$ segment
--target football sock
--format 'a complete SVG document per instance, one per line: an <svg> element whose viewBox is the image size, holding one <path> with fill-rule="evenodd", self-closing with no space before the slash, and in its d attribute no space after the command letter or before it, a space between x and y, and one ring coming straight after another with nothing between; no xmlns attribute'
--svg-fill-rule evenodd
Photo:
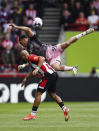
<svg viewBox="0 0 99 131"><path fill-rule="evenodd" d="M87 31L83 32L82 33L75 36L77 39L78 39L86 35L87 33L85 32Z"/></svg>
<svg viewBox="0 0 99 131"><path fill-rule="evenodd" d="M63 102L59 103L58 103L60 107L61 107L64 112L66 108L66 107Z"/></svg>
<svg viewBox="0 0 99 131"><path fill-rule="evenodd" d="M74 67L64 66L64 71L71 71L73 68Z"/></svg>
<svg viewBox="0 0 99 131"><path fill-rule="evenodd" d="M63 112L64 111L66 110L66 106L64 105L62 108Z"/></svg>
<svg viewBox="0 0 99 131"><path fill-rule="evenodd" d="M37 111L38 107L34 106L33 105L31 115L35 115Z"/></svg>

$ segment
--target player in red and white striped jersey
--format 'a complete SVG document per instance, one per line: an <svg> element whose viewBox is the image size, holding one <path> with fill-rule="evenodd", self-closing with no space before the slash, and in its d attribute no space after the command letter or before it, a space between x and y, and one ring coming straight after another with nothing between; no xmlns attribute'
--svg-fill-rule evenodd
<svg viewBox="0 0 99 131"><path fill-rule="evenodd" d="M45 62L45 58L40 56L37 56L33 54L28 55L30 54L25 50L24 49L21 53L21 57L30 64L32 70L31 71L24 79L22 82L21 86L23 86L27 80L27 79L33 75L37 77L40 77L42 79L39 84L35 95L35 99L34 104L32 110L33 111L24 118L22 119L25 120L36 119L36 113L41 101L41 97L43 93L47 90L50 95L58 104L62 109L64 111L65 121L67 121L69 117L69 109L67 108L66 107L59 96L57 96L55 92L56 92L56 83L58 76L57 77L57 72L50 66L49 65L49 64Z"/></svg>
<svg viewBox="0 0 99 131"><path fill-rule="evenodd" d="M49 63L43 62L42 66L40 67L39 72L41 75L41 77L44 76L42 77L47 76L49 75L47 74L51 74L55 72L55 70L49 65L47 64ZM37 56L33 54L31 54L30 56L29 54L28 61L29 63L32 68L34 69L38 67L37 65L39 61L40 57L41 56ZM44 58L43 57L43 59L44 59Z"/></svg>

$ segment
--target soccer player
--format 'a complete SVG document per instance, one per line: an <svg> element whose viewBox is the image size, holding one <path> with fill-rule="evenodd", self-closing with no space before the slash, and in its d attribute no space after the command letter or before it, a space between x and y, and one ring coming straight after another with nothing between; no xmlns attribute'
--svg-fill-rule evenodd
<svg viewBox="0 0 99 131"><path fill-rule="evenodd" d="M49 64L45 62L45 58L41 56L37 56L33 54L28 55L30 54L25 50L24 49L21 53L21 56L23 60L28 61L29 65L30 63L31 68L31 72L26 76L22 82L21 86L23 86L27 80L27 79L33 75L42 79L39 84L37 90L35 94L35 99L34 104L32 110L32 111L29 115L22 119L25 120L36 119L36 113L41 101L41 97L43 93L47 90L48 90L48 92L52 98L56 101L63 111L64 112L65 120L66 121L68 120L69 116L69 109L67 108L66 107L59 96L55 94L56 88L56 82L58 77L56 72Z"/></svg>
<svg viewBox="0 0 99 131"><path fill-rule="evenodd" d="M41 44L43 43L39 41L36 36L32 31L30 28L22 26L17 26L13 24L10 24L10 27L11 25L13 29L15 29L24 30L27 34L29 36L24 35L20 36L19 39L20 44L25 47L25 50L26 48L28 52L31 53L41 56L45 57L48 62L55 70L60 71L73 71L75 75L76 73L77 75L77 71L78 67L77 66L71 67L63 65L61 65L60 55L62 54L67 47L69 47L69 46L80 38L94 31L95 30L91 28L82 33L75 36L71 38L67 41L61 44L54 45L56 46ZM23 64L25 65L20 66L20 68L23 68L28 65Z"/></svg>

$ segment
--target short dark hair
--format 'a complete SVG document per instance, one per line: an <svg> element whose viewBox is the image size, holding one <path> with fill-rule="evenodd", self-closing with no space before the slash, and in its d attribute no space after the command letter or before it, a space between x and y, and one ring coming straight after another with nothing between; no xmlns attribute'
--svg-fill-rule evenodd
<svg viewBox="0 0 99 131"><path fill-rule="evenodd" d="M20 41L25 38L27 38L29 37L25 35L21 35L20 37L19 35L19 41Z"/></svg>

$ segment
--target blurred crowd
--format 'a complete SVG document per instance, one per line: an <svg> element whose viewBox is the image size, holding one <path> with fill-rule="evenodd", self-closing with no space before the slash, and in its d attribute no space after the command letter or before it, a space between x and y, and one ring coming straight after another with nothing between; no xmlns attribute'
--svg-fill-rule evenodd
<svg viewBox="0 0 99 131"><path fill-rule="evenodd" d="M18 42L19 41L19 37L17 36L23 35L26 33L23 31L17 31L19 30L13 31L9 25L13 23L20 26L27 26L31 28L34 32L35 33L36 33L33 29L32 24L35 17L39 17L42 18L43 14L43 8L46 7L55 7L62 1L60 0L0 0L0 72L9 72L13 71L17 72L17 65L22 63L22 61L20 58L19 52L20 52L22 48ZM26 72L26 69L25 70Z"/></svg>
<svg viewBox="0 0 99 131"><path fill-rule="evenodd" d="M90 27L95 28L97 31L99 28L99 0L64 0L63 6L62 9L61 23L60 21L61 26L63 26L65 30L78 30L80 31L85 30Z"/></svg>
<svg viewBox="0 0 99 131"><path fill-rule="evenodd" d="M23 31L17 31L19 30L13 31L9 25L9 24L13 23L20 26L27 26L31 28L32 28L33 19L38 16L41 17L42 17L42 6L40 2L42 0L38 0L38 2L35 1L37 0L0 0L0 64L4 64L5 65L0 65L0 71L4 71L9 72L13 70L13 71L17 71L17 65L15 64L21 64L22 62L21 60L18 52L20 52L21 48L22 48L18 42L18 36L24 34L26 33Z"/></svg>

